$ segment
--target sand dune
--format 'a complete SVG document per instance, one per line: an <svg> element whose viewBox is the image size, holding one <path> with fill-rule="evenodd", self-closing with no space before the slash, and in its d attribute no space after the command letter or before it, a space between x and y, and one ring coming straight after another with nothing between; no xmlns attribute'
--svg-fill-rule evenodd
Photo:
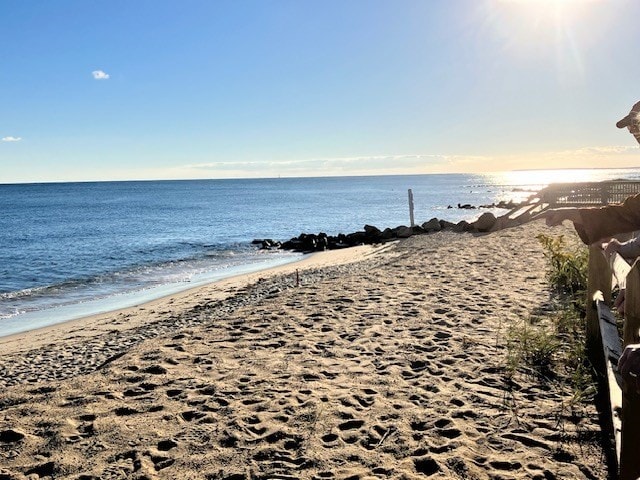
<svg viewBox="0 0 640 480"><path fill-rule="evenodd" d="M586 409L585 416L575 421L563 406L570 392L546 387L534 378L518 377L509 389L503 373L507 325L526 317L548 298L542 251L534 237L538 231L550 232L538 223L483 236L448 233L414 237L370 255L360 250L358 263L327 265L302 271L301 284L296 288L289 271L282 276L265 277L249 289L240 284L210 286L148 306L0 341L0 380L6 387L0 397L0 478L147 479L319 479L416 478L505 479L603 478L607 475L595 409Z"/></svg>

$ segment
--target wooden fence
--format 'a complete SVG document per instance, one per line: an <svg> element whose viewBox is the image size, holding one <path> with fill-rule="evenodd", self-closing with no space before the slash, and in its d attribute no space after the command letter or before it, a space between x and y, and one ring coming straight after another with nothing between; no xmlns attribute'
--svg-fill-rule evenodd
<svg viewBox="0 0 640 480"><path fill-rule="evenodd" d="M640 182L628 180L615 180L611 181L572 183L560 183L552 184L540 191L537 195L541 204L548 204L551 208L560 207L574 207L597 206L621 203L628 197L637 193L640 191Z"/></svg>
<svg viewBox="0 0 640 480"><path fill-rule="evenodd" d="M626 345L640 343L640 258L631 266L617 253L607 259L601 247L591 246L589 256L586 339L588 355L607 389L615 446L619 480L640 480L640 395L636 390L636 385L640 385L640 378L622 378L618 371L618 361ZM568 183L551 184L500 218L499 228L520 224L530 220L532 216L549 208L568 207L594 207L620 203L630 196L640 192L640 181L615 180L602 182ZM616 318L611 311L612 290L616 285L625 291L625 312L622 339L619 332Z"/></svg>
<svg viewBox="0 0 640 480"><path fill-rule="evenodd" d="M619 480L635 480L640 478L640 396L636 390L636 377L622 378L617 369L618 361L625 345L640 342L640 259L631 266L619 255L615 254L608 259L600 247L592 246L589 253L587 312L587 350L594 365L607 387L615 444ZM625 289L625 314L622 337L620 337L616 319L610 310L612 291L616 284L621 289Z"/></svg>
<svg viewBox="0 0 640 480"><path fill-rule="evenodd" d="M570 183L557 183L551 184L530 197L524 202L502 216L502 221L498 223L499 228L515 225L528 221L532 216L550 208L567 207L593 207L621 203L630 196L640 192L640 181L622 180L612 180L614 181Z"/></svg>

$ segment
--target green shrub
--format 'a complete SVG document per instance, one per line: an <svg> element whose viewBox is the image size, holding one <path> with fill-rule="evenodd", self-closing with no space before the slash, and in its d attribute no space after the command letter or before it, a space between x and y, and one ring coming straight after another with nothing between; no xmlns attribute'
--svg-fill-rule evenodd
<svg viewBox="0 0 640 480"><path fill-rule="evenodd" d="M583 246L577 246L571 249L567 244L563 235L555 237L540 234L536 237L542 245L544 250L544 255L547 259L549 263L549 269L547 273L547 277L552 286L561 292L566 294L575 295L586 291L588 266L588 249Z"/></svg>
<svg viewBox="0 0 640 480"><path fill-rule="evenodd" d="M508 330L507 335L508 356L507 363L508 369L513 373L518 369L525 367L530 372L543 377L548 378L553 377L553 369L554 357L558 351L561 345L555 333L540 325L532 325L527 320L520 324L511 326Z"/></svg>

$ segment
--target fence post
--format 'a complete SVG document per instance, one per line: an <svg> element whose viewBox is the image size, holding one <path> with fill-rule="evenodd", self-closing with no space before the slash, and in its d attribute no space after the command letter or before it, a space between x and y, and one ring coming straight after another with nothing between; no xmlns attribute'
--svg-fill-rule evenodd
<svg viewBox="0 0 640 480"><path fill-rule="evenodd" d="M608 184L604 183L603 183L601 187L601 201L602 205L607 205L611 202L609 200L610 196L609 193Z"/></svg>
<svg viewBox="0 0 640 480"><path fill-rule="evenodd" d="M640 328L640 265L637 259L626 276L625 307L625 316L623 332L623 346L633 343L638 343L640 338L639 332Z"/></svg>
<svg viewBox="0 0 640 480"><path fill-rule="evenodd" d="M414 203L412 189L408 189L408 200L409 204L410 222L410 226L413 227L415 226L414 217Z"/></svg>
<svg viewBox="0 0 640 480"><path fill-rule="evenodd" d="M592 361L598 373L603 374L604 370L600 348L601 341L598 312L594 300L594 294L598 291L602 292L603 299L606 305L611 305L611 283L612 273L607 260L603 254L600 246L589 246L589 257L587 287L586 312L586 346L589 357Z"/></svg>
<svg viewBox="0 0 640 480"><path fill-rule="evenodd" d="M637 451L640 443L640 396L636 390L636 379L627 377L623 382L622 416L621 450L620 457L620 480L636 480L640 475L640 456ZM624 346L631 343L639 343L638 331L640 326L640 265L637 259L627 276L625 296L625 317L623 333Z"/></svg>

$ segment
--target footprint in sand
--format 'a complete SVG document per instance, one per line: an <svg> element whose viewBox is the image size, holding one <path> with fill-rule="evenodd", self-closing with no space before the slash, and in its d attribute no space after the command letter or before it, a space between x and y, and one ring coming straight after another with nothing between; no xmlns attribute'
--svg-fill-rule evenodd
<svg viewBox="0 0 640 480"><path fill-rule="evenodd" d="M192 421L200 419L206 416L206 414L205 413L193 410L188 410L190 411L185 411L180 414L181 418L188 422L192 422Z"/></svg>
<svg viewBox="0 0 640 480"><path fill-rule="evenodd" d="M171 439L166 439L168 440L163 440L157 443L157 450L163 452L168 451L174 448L178 447L178 443L175 441Z"/></svg>
<svg viewBox="0 0 640 480"><path fill-rule="evenodd" d="M326 479L328 479L326 480L335 478L335 474L331 472L325 471L321 471L323 472L319 472L315 475L321 480Z"/></svg>
<svg viewBox="0 0 640 480"><path fill-rule="evenodd" d="M333 433L328 433L321 437L322 442L324 443L324 447L327 448L334 447L338 445L338 441L340 438L339 436Z"/></svg>
<svg viewBox="0 0 640 480"><path fill-rule="evenodd" d="M95 434L95 431L93 422L96 418L96 416L92 414L88 414L66 420L66 429L63 427L63 438L69 443L75 443L80 441Z"/></svg>
<svg viewBox="0 0 640 480"><path fill-rule="evenodd" d="M10 444L17 443L23 440L26 436L26 434L19 430L15 429L7 429L9 430L0 431L0 443L5 444Z"/></svg>
<svg viewBox="0 0 640 480"><path fill-rule="evenodd" d="M128 416L142 413L142 412L136 409L129 407L124 406L126 407L119 407L114 410L114 414L117 416Z"/></svg>
<svg viewBox="0 0 640 480"><path fill-rule="evenodd" d="M166 391L167 398L168 397L177 400L181 400L186 399L187 396L185 391L182 389L170 389Z"/></svg>
<svg viewBox="0 0 640 480"><path fill-rule="evenodd" d="M350 444L356 443L357 441L361 440L362 436L358 433L354 432L354 430L358 430L366 423L362 420L355 419L351 419L338 425L338 429L343 432L342 439L345 443Z"/></svg>
<svg viewBox="0 0 640 480"><path fill-rule="evenodd" d="M433 458L429 457L422 457L414 460L414 465L416 472L423 474L427 476L431 476L441 471L441 467Z"/></svg>

